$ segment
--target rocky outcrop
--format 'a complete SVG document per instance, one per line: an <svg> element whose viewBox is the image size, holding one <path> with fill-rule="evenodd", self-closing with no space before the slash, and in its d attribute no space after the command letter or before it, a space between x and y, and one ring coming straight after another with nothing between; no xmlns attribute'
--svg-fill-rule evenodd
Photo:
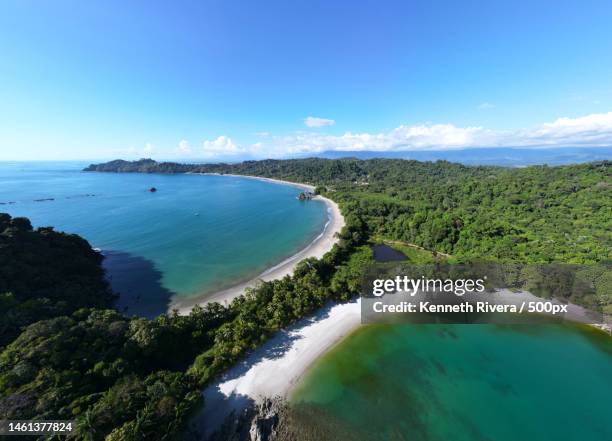
<svg viewBox="0 0 612 441"><path fill-rule="evenodd" d="M238 414L234 413L228 417L219 431L209 438L209 441L273 441L276 437L276 431L281 413L287 407L286 403L283 399L279 398L270 399L266 398L262 403L249 408Z"/></svg>
<svg viewBox="0 0 612 441"><path fill-rule="evenodd" d="M311 199L316 195L311 192L307 191L303 192L302 192L298 195L298 199L301 200L309 200Z"/></svg>
<svg viewBox="0 0 612 441"><path fill-rule="evenodd" d="M279 421L279 413L280 409L283 405L280 399L273 400L267 399L258 407L258 411L252 420L249 432L250 436L250 441L269 441L274 435L274 433Z"/></svg>

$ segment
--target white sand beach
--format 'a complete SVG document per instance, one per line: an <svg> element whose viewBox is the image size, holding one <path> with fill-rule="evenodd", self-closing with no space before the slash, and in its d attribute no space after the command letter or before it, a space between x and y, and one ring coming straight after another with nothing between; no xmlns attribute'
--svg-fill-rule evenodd
<svg viewBox="0 0 612 441"><path fill-rule="evenodd" d="M230 174L205 173L204 173L204 175L227 176L235 177L252 179L264 181L281 184L294 186L309 191L314 192L315 186L308 184L282 180L271 178L262 177L246 175Z"/></svg>
<svg viewBox="0 0 612 441"><path fill-rule="evenodd" d="M266 397L287 396L313 362L356 328L361 323L360 299L347 303L333 303L321 309L311 316L301 320L289 328L281 331L261 346L246 356L243 360L228 371L218 380L211 384L204 390L205 410L193 419L192 424L200 434L209 435L217 429L232 411L238 412L251 404L260 402Z"/></svg>
<svg viewBox="0 0 612 441"><path fill-rule="evenodd" d="M309 317L303 319L287 329L280 331L263 345L251 353L204 391L206 418L200 415L191 422L200 434L211 435L233 410L239 411L265 397L286 396L306 370L317 358L359 325L360 321L360 301L356 300L349 303L328 305ZM336 203L327 198L317 195L314 199L326 203L328 219L322 232L308 246L282 262L268 269L255 278L218 292L191 299L175 299L169 309L176 309L182 314L188 314L197 303L201 305L211 302L227 303L244 292L247 287L254 286L261 281L275 280L291 274L301 260L312 257L321 258L338 240L337 235L345 225L343 217ZM310 185L259 177L226 174L237 177L261 180L291 186L314 192L314 186Z"/></svg>
<svg viewBox="0 0 612 441"><path fill-rule="evenodd" d="M188 314L196 304L203 305L210 302L228 303L233 299L243 294L246 288L254 286L261 281L269 281L282 278L287 275L292 274L296 266L301 260L312 257L320 258L331 249L338 239L337 235L344 226L344 219L337 204L331 200L317 195L314 199L322 201L326 204L328 220L322 232L305 248L278 264L268 269L258 276L250 280L220 291L199 297L187 298L174 298L170 304L169 311L176 309L181 314ZM314 186L273 179L248 176L226 174L225 176L231 176L268 181L285 185L290 185L307 190L314 191Z"/></svg>

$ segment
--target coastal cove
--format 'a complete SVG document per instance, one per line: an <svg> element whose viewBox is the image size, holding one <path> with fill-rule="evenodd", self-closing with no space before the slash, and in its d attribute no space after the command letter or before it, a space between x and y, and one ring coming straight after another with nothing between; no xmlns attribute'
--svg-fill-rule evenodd
<svg viewBox="0 0 612 441"><path fill-rule="evenodd" d="M331 249L344 225L344 219L337 204L331 200L322 196L315 196L310 200L323 202L326 208L327 220L321 232L305 247L279 263L267 269L256 277L216 292L187 298L175 298L169 309L178 311L182 314L188 314L194 305L215 302L226 304L236 297L243 294L246 288L255 286L262 281L271 281L292 274L297 264L302 260L308 258L320 258ZM294 187L307 192L315 192L315 187L311 185L261 177L226 174L224 176L245 179L249 179ZM201 173L205 176L221 176L214 173Z"/></svg>
<svg viewBox="0 0 612 441"><path fill-rule="evenodd" d="M459 401L448 399L446 395L455 393L456 382L466 382L461 387L467 403L476 372L465 371L471 364L496 371L477 380L484 400L503 400L508 398L500 383L517 383L517 389L532 387L522 393L534 395L545 407L546 397L558 385L562 388L565 380L591 368L566 362L575 354L592 358L596 375L590 378L585 394L593 397L605 409L610 397L597 391L612 387L612 340L607 329L571 321L556 325L493 325L489 324L451 325L422 324L362 325L361 298L345 303L329 303L315 313L279 332L204 389L203 396L209 407L190 422L190 429L207 436L220 429L230 416L261 405L267 399L282 398L302 412L329 417L329 427L321 426L330 436L321 440L334 440L333 432L339 427L354 427L353 439L386 440L394 433L425 440L448 439L450 432L439 438L433 422L446 413L470 413L470 409L461 409ZM412 394L426 394L431 382L425 379L435 374L445 377L447 373L454 378L439 380L441 398L430 406L437 414L419 419L419 403L410 401ZM487 415L485 419L477 416L463 424L455 421L453 427L463 427L456 439L472 440L472 429L487 433L491 425L504 427L504 415ZM525 439L537 439L530 414L512 416L525 419ZM362 427L353 420L366 422L372 419L372 402L380 403L374 419L382 424L371 429L368 422ZM505 362L514 354L521 354L513 371L506 372ZM385 413L400 421L406 412L416 415L397 428ZM580 389L566 390L568 399L578 400ZM575 317L579 318L583 308L571 304ZM600 428L595 428L584 439L595 439ZM529 363L534 351L540 351L534 366ZM394 395L388 392L399 386L401 390ZM552 376L546 375L553 365L556 370ZM410 366L418 368L418 372L410 373ZM509 441L514 433L508 426ZM569 428L576 432L579 426L573 425ZM524 293L525 298L536 298L528 293ZM504 433L499 433L499 439L504 440ZM544 385L540 391L535 383Z"/></svg>
<svg viewBox="0 0 612 441"><path fill-rule="evenodd" d="M0 439L65 441L612 441L612 0L587 2L345 2L37 2L8 0L1 4L0 161Z"/></svg>
<svg viewBox="0 0 612 441"><path fill-rule="evenodd" d="M234 176L89 173L80 172L85 164L72 162L26 162L0 164L0 177L4 185L0 189L1 208L13 216L27 216L35 226L53 225L56 230L77 233L85 238L105 256L104 265L114 290L121 294L117 308L126 313L153 317L174 308L203 302L209 296L260 278L275 278L290 273L297 262L305 257L322 255L333 243L334 235L342 226L342 219L336 206L325 200L298 201L296 197L302 187ZM154 186L158 191L152 194L147 190ZM232 296L239 292L233 288Z"/></svg>
<svg viewBox="0 0 612 441"><path fill-rule="evenodd" d="M351 301L359 294L366 266L376 259L431 261L438 249L452 257L524 255L526 262L540 262L545 257L584 263L599 261L609 254L602 228L607 224L608 187L600 185L608 174L607 163L557 168L511 170L467 169L450 164L421 164L410 162L307 161L264 161L200 166L162 163L147 160L91 165L87 170L117 173L84 173L72 168L73 176L22 180L28 169L6 174L2 181L12 188L4 197L21 196L4 202L8 209L39 207L30 217L37 227L43 210L54 212L63 231L66 214L77 228L93 224L102 232L105 227L128 243L158 247L156 261L93 241L102 251L94 251L84 239L43 228L33 230L29 219L3 216L8 282L5 289L13 342L3 352L1 371L7 407L15 418L28 419L49 406L55 418L77 419L80 439L95 430L109 440L125 440L125 434L147 432L137 439L157 439L157 434L208 435L229 415L228 425L263 438L272 421L302 436L285 439L491 439L512 440L518 425L522 439L546 439L547 421L561 426L554 439L578 440L608 438L607 407L610 359L609 342L597 330L571 326L365 326L352 333L361 323L359 302ZM177 259L177 251L215 260L228 245L243 249L223 262L232 286L238 278L237 257L255 258L280 236L298 241L292 252L264 265L245 280L256 280L252 292L224 307L217 302L184 314L161 315L150 321L113 309L101 264L126 259L119 266L132 281L134 292L147 292L139 304L155 304L154 287L161 287L162 311L167 311L172 295L160 256L186 270L184 282L215 271L189 259ZM297 267L292 276L258 284L256 277L314 241L329 220L323 200L298 200L298 188L243 177L191 174L187 171L233 173L317 184L320 193L341 204L346 224L330 251ZM565 278L553 278L559 297L585 307L600 305L605 312L611 305L605 270L585 273L589 289L576 293ZM482 173L499 173L498 195L485 204L480 196L490 185L476 178ZM557 224L588 235L582 246L570 247L559 238ZM579 200L558 197L567 176L582 184ZM507 189L520 188L525 176L537 184L535 195L522 195L524 203ZM63 378L84 378L85 388L56 388ZM255 419L233 426L231 410L243 410L245 419L255 412ZM58 286L54 310L46 307L47 286ZM443 213L436 210L452 188L459 188ZM520 229L506 230L519 211L525 220ZM319 369L338 353L341 369ZM271 409L269 397L277 394L291 400ZM367 172L367 185L354 185L357 170ZM97 193L78 186L90 179L99 183ZM464 217L450 223L461 230L443 229L439 219L452 221L455 215ZM402 252L381 255L381 242ZM396 182L408 182L400 194L388 189ZM220 219L219 215L247 209L243 216ZM40 313L33 318L28 298L31 294ZM295 222L303 227L312 234L296 236ZM122 282L116 273L109 272L114 287ZM80 310L75 298L94 308ZM228 288L210 285L211 294ZM39 377L50 374L53 381L41 382ZM80 245L66 258L71 243ZM243 250L249 242L261 248ZM313 223L301 223L309 213ZM482 216L494 215L493 225ZM561 199L554 205L537 203ZM454 179L440 181L440 173ZM526 276L537 281L538 272Z"/></svg>

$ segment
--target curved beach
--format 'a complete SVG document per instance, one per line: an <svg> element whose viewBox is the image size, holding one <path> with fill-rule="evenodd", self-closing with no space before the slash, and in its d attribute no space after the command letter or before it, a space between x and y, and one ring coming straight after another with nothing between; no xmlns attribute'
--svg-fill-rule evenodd
<svg viewBox="0 0 612 441"><path fill-rule="evenodd" d="M295 254L250 280L220 291L190 298L174 298L169 307L169 311L175 310L184 315L188 314L195 305L203 305L207 303L214 302L225 304L244 293L246 288L255 286L262 281L269 281L282 278L287 275L292 274L296 266L301 260L312 257L320 258L331 249L338 240L337 234L341 231L345 224L344 219L337 204L329 199L321 196L317 196L313 199L322 201L326 206L328 219L322 232L306 247ZM280 184L293 186L308 191L314 191L314 186L311 185L260 177L227 174L223 176L231 176L265 181Z"/></svg>
<svg viewBox="0 0 612 441"><path fill-rule="evenodd" d="M361 322L360 298L347 303L331 303L286 329L280 331L265 343L250 353L240 362L230 369L220 378L208 386L203 392L206 408L192 420L191 426L206 437L218 430L227 417L234 412L238 414L247 407L260 402L267 397L288 396L307 370L316 360L358 327Z"/></svg>

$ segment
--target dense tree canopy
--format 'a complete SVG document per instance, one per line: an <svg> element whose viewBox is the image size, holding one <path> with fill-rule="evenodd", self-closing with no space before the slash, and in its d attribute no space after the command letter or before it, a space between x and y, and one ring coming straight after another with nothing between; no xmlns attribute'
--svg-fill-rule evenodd
<svg viewBox="0 0 612 441"><path fill-rule="evenodd" d="M226 307L215 304L195 308L189 316L163 315L153 320L126 317L108 308L112 299L101 270L101 257L81 238L44 228L33 230L28 220L0 214L0 272L1 340L5 346L0 354L0 418L75 419L77 423L76 439L99 440L173 439L179 437L187 417L200 404L200 388L279 330L332 300L346 300L359 292L363 268L374 259L369 244L376 240L394 245L416 262L436 260L436 254L455 261L488 260L515 262L539 262L594 263L611 259L612 187L609 162L557 167L530 167L522 169L491 167L468 167L446 162L426 163L399 160L305 159L200 165L160 163L148 159L134 162L117 161L87 168L92 171L181 173L188 172L248 174L315 184L318 192L338 201L346 221L337 244L323 258L302 260L292 276L258 285ZM597 293L609 291L609 274L598 274Z"/></svg>
<svg viewBox="0 0 612 441"><path fill-rule="evenodd" d="M106 307L111 305L113 296L104 277L104 273L101 267L102 256L91 249L87 241L76 235L71 235L54 231L51 227L33 229L28 218L11 218L8 214L0 213L0 307L2 311L0 318L0 348L17 336L21 328L37 320L71 313L81 307Z"/></svg>

